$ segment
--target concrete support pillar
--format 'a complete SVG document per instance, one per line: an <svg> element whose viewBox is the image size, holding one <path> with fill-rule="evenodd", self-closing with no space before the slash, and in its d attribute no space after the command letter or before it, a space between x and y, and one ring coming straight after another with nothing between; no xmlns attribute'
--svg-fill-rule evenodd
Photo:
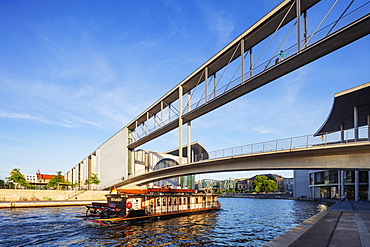
<svg viewBox="0 0 370 247"><path fill-rule="evenodd" d="M187 162L188 164L191 163L192 159L191 161L191 123L190 120L187 124L187 155ZM188 95L188 112L190 112L191 108L191 95L189 90Z"/></svg>
<svg viewBox="0 0 370 247"><path fill-rule="evenodd" d="M355 201L358 201L359 195L359 171L355 171Z"/></svg>
<svg viewBox="0 0 370 247"><path fill-rule="evenodd" d="M156 122L156 114L153 115L153 120L154 130L156 130L156 125L157 127Z"/></svg>
<svg viewBox="0 0 370 247"><path fill-rule="evenodd" d="M208 76L209 78L208 71L208 67L205 67L205 103L209 102L208 101Z"/></svg>
<svg viewBox="0 0 370 247"><path fill-rule="evenodd" d="M343 170L341 170L341 181L340 179L341 187L341 196L344 195L344 191L345 179L345 171Z"/></svg>
<svg viewBox="0 0 370 247"><path fill-rule="evenodd" d="M249 69L249 77L251 78L253 75L253 57L252 48L250 48L249 51L249 66L250 64Z"/></svg>
<svg viewBox="0 0 370 247"><path fill-rule="evenodd" d="M300 15L301 17L301 0L296 0L296 10L297 26L297 52L299 53L301 50L301 21Z"/></svg>
<svg viewBox="0 0 370 247"><path fill-rule="evenodd" d="M138 140L138 123L139 122L135 121L135 128L134 132L135 130L134 134L135 138L134 137L135 141Z"/></svg>
<svg viewBox="0 0 370 247"><path fill-rule="evenodd" d="M149 133L149 112L147 112L146 117L146 137Z"/></svg>
<svg viewBox="0 0 370 247"><path fill-rule="evenodd" d="M341 187L342 187L341 180L341 172L342 171L338 170L338 192L337 190L338 194L338 200L341 196L341 190L342 192Z"/></svg>
<svg viewBox="0 0 370 247"><path fill-rule="evenodd" d="M214 73L213 76L213 98L216 98L216 92L217 84L216 73Z"/></svg>
<svg viewBox="0 0 370 247"><path fill-rule="evenodd" d="M183 152L182 152L183 134L183 121L182 117L183 107L183 102L182 98L183 94L183 88L180 84L179 89L179 125L179 163L181 166L182 162Z"/></svg>
<svg viewBox="0 0 370 247"><path fill-rule="evenodd" d="M171 104L169 104L168 107L168 122L171 122Z"/></svg>
<svg viewBox="0 0 370 247"><path fill-rule="evenodd" d="M344 143L345 142L344 135L344 126L342 123L340 127L341 135L341 143Z"/></svg>
<svg viewBox="0 0 370 247"><path fill-rule="evenodd" d="M370 202L370 171L368 171L368 189L367 198Z"/></svg>
<svg viewBox="0 0 370 247"><path fill-rule="evenodd" d="M370 141L370 115L367 115L367 140ZM370 177L369 178L370 180Z"/></svg>
<svg viewBox="0 0 370 247"><path fill-rule="evenodd" d="M244 51L245 53L244 48L245 50L244 45L244 39L243 39L239 42L241 42L241 83L244 83L244 79L245 81L244 76Z"/></svg>
<svg viewBox="0 0 370 247"><path fill-rule="evenodd" d="M163 105L163 101L161 101L160 105L161 109L160 112L161 116L160 119L161 117L160 124L160 128L164 127L163 126L163 110L164 106Z"/></svg>
<svg viewBox="0 0 370 247"><path fill-rule="evenodd" d="M307 15L307 11L304 11L304 18L303 16L304 20L303 19L304 23L304 35L303 33L304 37L304 48L307 44L307 36L308 30L307 32L308 28Z"/></svg>
<svg viewBox="0 0 370 247"><path fill-rule="evenodd" d="M357 106L354 106L354 136L355 134L354 139L354 141L357 142L358 140L358 111Z"/></svg>

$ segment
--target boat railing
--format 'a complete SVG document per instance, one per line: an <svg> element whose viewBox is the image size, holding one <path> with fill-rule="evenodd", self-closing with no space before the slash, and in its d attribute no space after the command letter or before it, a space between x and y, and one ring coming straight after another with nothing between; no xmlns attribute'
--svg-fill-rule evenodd
<svg viewBox="0 0 370 247"><path fill-rule="evenodd" d="M145 210L148 215L157 214L161 213L162 214L178 212L177 213L187 212L198 211L201 209L216 209L220 208L220 203L217 201L208 201L206 202L185 204L167 205L158 206L154 207L153 205L147 206L146 205Z"/></svg>
<svg viewBox="0 0 370 247"><path fill-rule="evenodd" d="M147 188L147 192L152 192L169 193L195 193L196 191L197 190L187 189L181 189L165 188Z"/></svg>

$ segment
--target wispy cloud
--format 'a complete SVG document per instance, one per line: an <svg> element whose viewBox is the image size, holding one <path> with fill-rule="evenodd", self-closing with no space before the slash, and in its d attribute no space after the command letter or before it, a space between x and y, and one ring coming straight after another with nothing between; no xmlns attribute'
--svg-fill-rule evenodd
<svg viewBox="0 0 370 247"><path fill-rule="evenodd" d="M41 117L32 116L28 114L18 113L12 113L1 111L0 112L0 118L16 119L21 120L26 120L35 121L47 124L63 126L64 127L72 128L76 126L73 125L60 122L55 122L47 120Z"/></svg>
<svg viewBox="0 0 370 247"><path fill-rule="evenodd" d="M201 2L199 6L202 12L209 30L214 33L217 37L217 43L224 44L231 41L231 34L233 33L235 25L227 11L223 10L220 6L213 5L208 2Z"/></svg>

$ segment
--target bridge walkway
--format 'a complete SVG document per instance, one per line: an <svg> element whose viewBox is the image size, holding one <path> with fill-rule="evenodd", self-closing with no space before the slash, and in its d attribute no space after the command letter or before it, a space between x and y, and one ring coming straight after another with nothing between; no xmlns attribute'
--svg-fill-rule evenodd
<svg viewBox="0 0 370 247"><path fill-rule="evenodd" d="M268 247L286 246L293 247L309 247L313 246L317 247L324 246L322 247L346 246L357 247L370 246L370 202L357 202L351 201L349 202L339 202L330 207L329 211L325 211L318 214L266 244L263 246Z"/></svg>

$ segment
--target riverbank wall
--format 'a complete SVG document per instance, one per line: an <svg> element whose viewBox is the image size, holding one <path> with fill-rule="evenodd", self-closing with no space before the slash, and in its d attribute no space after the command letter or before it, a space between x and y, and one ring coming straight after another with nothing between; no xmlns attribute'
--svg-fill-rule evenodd
<svg viewBox="0 0 370 247"><path fill-rule="evenodd" d="M16 201L93 201L98 200L96 201L106 200L105 195L109 193L108 191L102 191L82 190L78 191L50 190L34 190L12 189L0 189L0 201L9 201L7 202Z"/></svg>
<svg viewBox="0 0 370 247"><path fill-rule="evenodd" d="M224 194L219 194L218 197L235 198L244 198L263 199L292 199L296 200L296 199L300 200L301 198L295 198L294 199L292 194L280 193L271 193L263 194L265 193L257 194L238 193L222 193ZM302 197L303 201L305 199L307 200L307 198L303 198ZM313 199L308 199L311 200Z"/></svg>

